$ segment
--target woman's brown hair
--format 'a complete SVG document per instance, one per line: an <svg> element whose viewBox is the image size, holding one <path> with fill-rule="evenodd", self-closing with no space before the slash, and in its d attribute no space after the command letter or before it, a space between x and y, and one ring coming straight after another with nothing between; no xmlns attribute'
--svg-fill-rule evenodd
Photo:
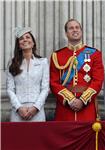
<svg viewBox="0 0 105 150"><path fill-rule="evenodd" d="M22 51L19 46L19 38L16 38L15 43L14 53L14 57L13 57L11 65L9 67L9 72L14 76L15 76L21 73L23 71L20 69L21 63L22 65L23 56ZM36 42L32 34L29 32L29 33L31 36L34 43L34 45L32 49L32 52L35 57L40 58L42 57L36 54Z"/></svg>

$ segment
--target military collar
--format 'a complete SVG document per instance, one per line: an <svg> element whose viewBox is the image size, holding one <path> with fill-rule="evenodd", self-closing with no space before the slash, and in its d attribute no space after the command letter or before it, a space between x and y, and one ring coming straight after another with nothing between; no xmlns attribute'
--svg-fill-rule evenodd
<svg viewBox="0 0 105 150"><path fill-rule="evenodd" d="M68 47L70 50L76 51L82 48L84 45L81 41L79 44L75 45L69 44Z"/></svg>

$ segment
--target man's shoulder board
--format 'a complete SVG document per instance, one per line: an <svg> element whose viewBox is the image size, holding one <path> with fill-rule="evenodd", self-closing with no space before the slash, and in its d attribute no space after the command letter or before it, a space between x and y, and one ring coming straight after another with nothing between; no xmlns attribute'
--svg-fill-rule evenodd
<svg viewBox="0 0 105 150"><path fill-rule="evenodd" d="M85 47L91 50L100 51L94 47L87 46Z"/></svg>
<svg viewBox="0 0 105 150"><path fill-rule="evenodd" d="M97 51L97 49L96 48L87 46L84 52L88 54L88 53L91 54Z"/></svg>
<svg viewBox="0 0 105 150"><path fill-rule="evenodd" d="M58 53L63 51L66 47L62 48L58 50L53 51L57 53Z"/></svg>

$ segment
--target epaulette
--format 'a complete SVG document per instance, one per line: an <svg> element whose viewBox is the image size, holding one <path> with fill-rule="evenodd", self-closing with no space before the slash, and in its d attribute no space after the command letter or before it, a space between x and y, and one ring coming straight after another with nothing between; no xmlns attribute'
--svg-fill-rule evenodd
<svg viewBox="0 0 105 150"><path fill-rule="evenodd" d="M66 47L53 51L55 52L59 52L65 49Z"/></svg>
<svg viewBox="0 0 105 150"><path fill-rule="evenodd" d="M90 49L94 49L98 51L100 51L94 47L86 46L86 47Z"/></svg>

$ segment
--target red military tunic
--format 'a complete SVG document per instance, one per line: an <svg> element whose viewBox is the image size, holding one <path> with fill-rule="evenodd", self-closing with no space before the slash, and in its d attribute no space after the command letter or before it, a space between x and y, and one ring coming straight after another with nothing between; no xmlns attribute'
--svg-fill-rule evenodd
<svg viewBox="0 0 105 150"><path fill-rule="evenodd" d="M53 53L55 53L57 57L57 62L53 56L52 58L51 56L50 69L50 81L51 89L53 93L56 97L57 99L56 103L56 107L55 120L58 121L92 121L96 120L96 112L95 99L97 95L101 89L103 80L104 80L104 68L103 68L101 52L97 50L91 55L89 56L91 61L89 62L84 62L84 63L78 72L78 77L77 86L76 84L73 88L73 78L70 82L67 88L64 84L63 86L61 82L61 77L64 71L65 71L69 68L67 66L66 68L61 70L62 69L57 68L56 62L58 63L59 66L65 66L67 63L70 57L73 56L74 51L67 47L65 47L55 52ZM67 103L68 100L72 101L75 97L80 99L83 101L84 105L84 107L78 112L74 112ZM82 51L83 53L84 49L88 46L82 46L81 48L77 50L75 55L78 56ZM86 71L84 68L85 64L88 64L89 68L87 72ZM89 78L89 82L87 78L86 81L84 78L87 73L90 79ZM67 100L65 103L65 99Z"/></svg>

